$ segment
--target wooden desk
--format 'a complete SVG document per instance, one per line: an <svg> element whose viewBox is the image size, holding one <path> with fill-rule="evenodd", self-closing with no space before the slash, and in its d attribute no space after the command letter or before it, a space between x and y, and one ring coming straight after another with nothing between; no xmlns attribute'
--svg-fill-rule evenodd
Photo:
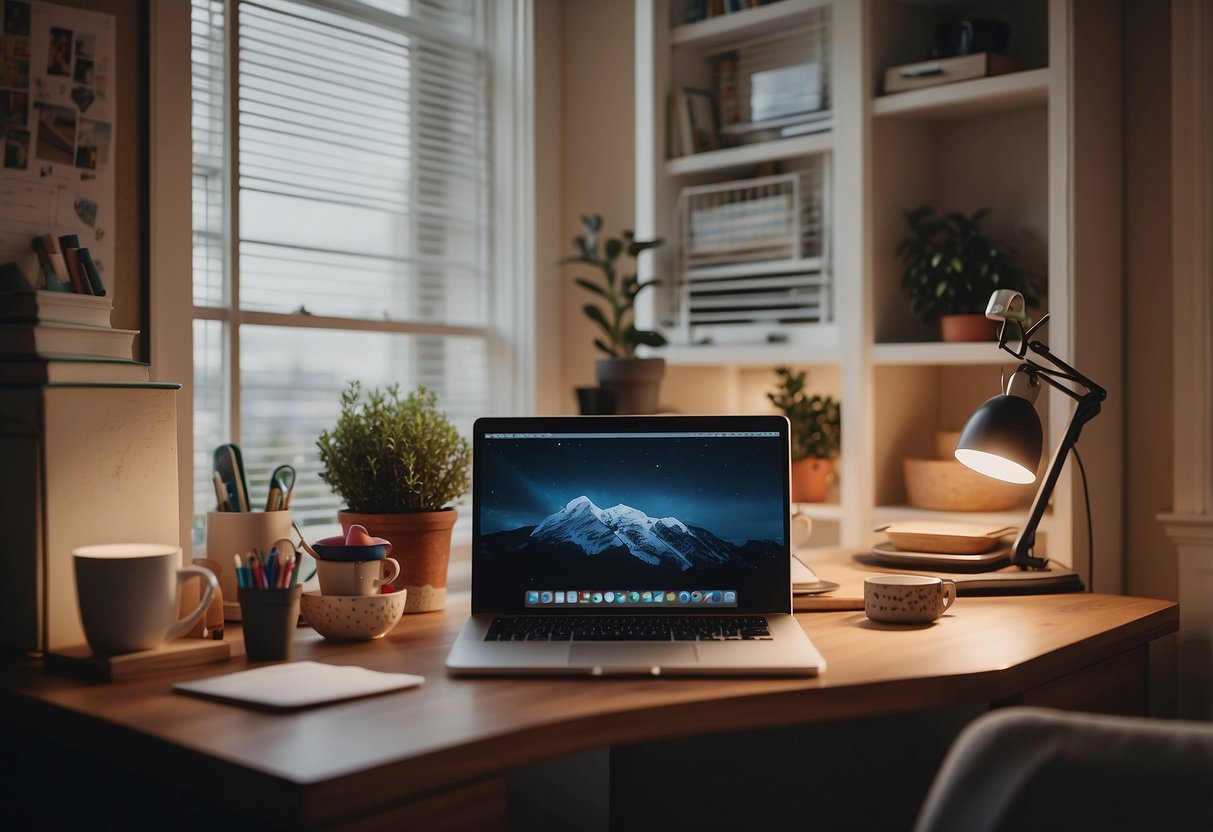
<svg viewBox="0 0 1213 832"><path fill-rule="evenodd" d="M797 616L829 662L825 674L808 680L458 679L446 677L442 662L469 610L468 597L455 595L444 612L408 616L383 640L353 644L329 643L304 626L296 635L295 658L423 674L428 682L420 689L280 716L172 694L171 682L246 668L237 628L231 628L235 656L230 662L138 680L108 684L85 684L44 674L37 665L8 663L0 689L0 712L17 734L93 755L155 784L171 784L178 798L194 799L222 816L293 827L436 823L432 828L493 828L501 825L506 809L505 775L509 769L590 749L660 739L978 703L1024 703L1141 713L1146 703L1147 648L1151 640L1178 630L1178 606L1170 602L1102 595L962 598L932 626L906 629L872 623L860 612L816 612ZM59 780L50 799L73 797L75 784ZM28 770L35 783L47 775Z"/></svg>

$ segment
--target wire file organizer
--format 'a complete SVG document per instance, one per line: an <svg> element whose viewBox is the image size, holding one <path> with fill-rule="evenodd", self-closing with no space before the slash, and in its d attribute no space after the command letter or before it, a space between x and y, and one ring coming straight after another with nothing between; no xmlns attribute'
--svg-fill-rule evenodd
<svg viewBox="0 0 1213 832"><path fill-rule="evenodd" d="M765 343L796 342L806 326L829 324L834 321L829 219L829 153L812 157L804 170L745 180L683 188L677 204L679 241L676 253L676 276L670 306L675 315L670 325L677 340L689 344Z"/></svg>

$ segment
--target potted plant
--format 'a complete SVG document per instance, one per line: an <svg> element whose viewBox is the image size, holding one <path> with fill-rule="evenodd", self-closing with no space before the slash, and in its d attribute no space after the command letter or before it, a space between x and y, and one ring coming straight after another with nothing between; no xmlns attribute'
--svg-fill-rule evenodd
<svg viewBox="0 0 1213 832"><path fill-rule="evenodd" d="M985 237L980 224L989 211L983 208L968 216L957 211L937 216L934 209L924 205L905 214L912 233L898 245L896 252L904 262L902 285L911 298L913 311L929 322L939 320L944 341L970 341L989 340L994 335L994 323L984 318L984 310L993 290L1010 289L1021 292L1029 306L1038 306L1042 289L1038 281L1017 266L1014 249Z"/></svg>
<svg viewBox="0 0 1213 832"><path fill-rule="evenodd" d="M779 382L774 392L767 392L767 398L789 419L792 463L792 501L797 502L821 502L827 499L830 478L834 469L834 460L840 449L840 430L841 424L840 403L831 397L806 392L807 374L804 370L794 373L786 367L778 367L775 371Z"/></svg>
<svg viewBox="0 0 1213 832"><path fill-rule="evenodd" d="M598 234L604 224L600 214L580 216L585 233L574 238L576 254L560 259L560 265L574 263L592 267L600 273L594 278L574 277L575 284L596 296L601 303L590 302L583 306L583 313L600 328L602 334L593 341L597 349L607 356L596 363L597 383L614 399L614 412L642 414L656 412L660 385L665 365L663 358L638 358L635 353L638 346L660 347L668 343L663 335L654 331L636 329L634 321L635 300L642 290L658 284L657 280L640 281L635 263L641 252L662 245L662 239L636 240L632 230L624 229L620 237L607 238L599 249ZM617 269L622 254L634 263L621 275Z"/></svg>
<svg viewBox="0 0 1213 832"><path fill-rule="evenodd" d="M436 405L436 395L422 387L402 398L397 384L365 394L356 380L342 394L340 414L334 427L321 433L317 443L323 469L320 476L348 506L337 515L346 534L355 523L392 543L393 557L400 562L399 582L407 591L406 612L422 612L444 608L451 533L458 512L449 505L469 489L471 447Z"/></svg>

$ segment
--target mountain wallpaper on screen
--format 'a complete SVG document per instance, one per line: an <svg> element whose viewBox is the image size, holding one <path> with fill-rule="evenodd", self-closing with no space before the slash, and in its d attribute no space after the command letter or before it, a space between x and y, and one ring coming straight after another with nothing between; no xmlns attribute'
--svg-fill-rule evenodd
<svg viewBox="0 0 1213 832"><path fill-rule="evenodd" d="M490 560L524 558L528 568L551 568L559 571L591 558L598 567L612 561L616 566L649 567L646 571L676 574L693 568L697 571L752 566L781 554L781 546L774 540L748 540L740 543L723 540L705 529L687 524L675 517L652 518L640 509L621 504L603 510L581 494L537 524L491 534L483 537L482 554Z"/></svg>

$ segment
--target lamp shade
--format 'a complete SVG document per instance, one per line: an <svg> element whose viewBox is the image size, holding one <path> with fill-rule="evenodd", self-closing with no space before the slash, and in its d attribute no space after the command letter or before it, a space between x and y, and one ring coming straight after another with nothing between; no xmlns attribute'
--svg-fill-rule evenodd
<svg viewBox="0 0 1213 832"><path fill-rule="evenodd" d="M1016 483L1029 483L1035 481L1042 448L1043 434L1039 417L1032 403L1017 395L997 395L984 402L969 419L961 433L955 452L955 458L970 468L993 478Z"/></svg>

